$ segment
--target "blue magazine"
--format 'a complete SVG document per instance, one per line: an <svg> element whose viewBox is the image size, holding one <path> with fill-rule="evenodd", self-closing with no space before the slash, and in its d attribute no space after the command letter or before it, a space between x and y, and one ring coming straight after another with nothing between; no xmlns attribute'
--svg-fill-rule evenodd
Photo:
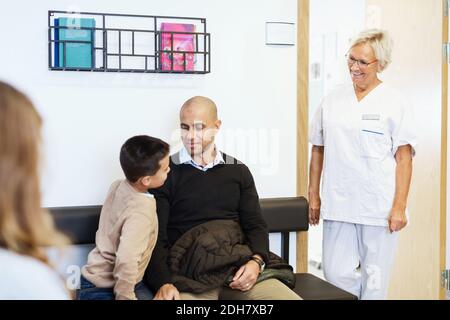
<svg viewBox="0 0 450 320"><path fill-rule="evenodd" d="M80 68L86 68L90 69L95 67L95 55L93 49L95 45L95 30L79 29L80 27L85 28L95 28L95 19L79 18L60 18L55 20L55 26L63 26L69 28L55 28L55 40L65 40L86 41L89 43L76 43L66 42L65 44L60 42L55 42L54 51L55 49L55 67Z"/></svg>

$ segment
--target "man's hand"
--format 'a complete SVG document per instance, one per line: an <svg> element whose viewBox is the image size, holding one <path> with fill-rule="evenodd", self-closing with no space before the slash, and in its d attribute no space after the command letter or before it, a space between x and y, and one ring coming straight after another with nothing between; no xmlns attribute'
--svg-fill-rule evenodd
<svg viewBox="0 0 450 320"><path fill-rule="evenodd" d="M260 272L260 267L258 263L254 260L250 260L245 264L238 270L233 278L233 281L229 284L230 288L243 291L247 291L251 289L255 284L257 279Z"/></svg>
<svg viewBox="0 0 450 320"><path fill-rule="evenodd" d="M388 220L389 225L389 229L391 233L394 232L399 231L405 227L407 223L407 220L405 210L403 209L392 208L389 219Z"/></svg>
<svg viewBox="0 0 450 320"><path fill-rule="evenodd" d="M180 296L178 291L176 287L172 284L164 284L164 285L160 287L160 288L156 294L154 300L180 300Z"/></svg>
<svg viewBox="0 0 450 320"><path fill-rule="evenodd" d="M321 202L320 195L315 193L309 193L309 223L312 225L318 225L320 220L320 214Z"/></svg>

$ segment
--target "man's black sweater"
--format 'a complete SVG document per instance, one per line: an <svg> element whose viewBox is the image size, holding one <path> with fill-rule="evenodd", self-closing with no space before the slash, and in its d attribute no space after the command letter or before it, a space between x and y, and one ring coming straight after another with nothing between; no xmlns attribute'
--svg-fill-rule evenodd
<svg viewBox="0 0 450 320"><path fill-rule="evenodd" d="M248 244L254 254L260 254L266 262L268 258L269 242L267 226L261 214L258 196L252 175L247 167L230 156L223 154L226 164L219 164L205 171L200 170L189 164L179 164L179 152L171 157L170 166L171 171L165 183L161 188L149 191L156 197L159 226L158 239L145 275L144 280L155 293L164 283L171 283L171 277L167 260L169 249L185 232L198 225L208 221L219 219L231 219L239 221L247 239Z"/></svg>

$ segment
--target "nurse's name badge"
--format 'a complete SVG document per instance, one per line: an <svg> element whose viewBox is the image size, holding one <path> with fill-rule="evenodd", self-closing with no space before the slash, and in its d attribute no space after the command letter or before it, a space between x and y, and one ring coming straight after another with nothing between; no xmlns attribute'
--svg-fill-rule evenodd
<svg viewBox="0 0 450 320"><path fill-rule="evenodd" d="M380 114L362 114L362 120L380 120Z"/></svg>

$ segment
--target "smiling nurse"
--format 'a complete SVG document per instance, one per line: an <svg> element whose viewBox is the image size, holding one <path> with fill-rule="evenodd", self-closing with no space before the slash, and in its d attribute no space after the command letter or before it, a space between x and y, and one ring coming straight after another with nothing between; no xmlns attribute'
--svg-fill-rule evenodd
<svg viewBox="0 0 450 320"><path fill-rule="evenodd" d="M338 87L323 99L311 123L309 140L313 146L310 167L309 197L310 205L310 224L317 225L321 217L324 221L323 244L323 264L325 277L333 284L356 295L361 299L386 299L390 271L394 260L397 241L397 233L407 225L406 207L412 172L412 159L415 153L416 141L411 107L400 94L378 78L378 74L384 70L391 61L391 40L386 32L379 30L366 30L358 35L351 45L346 57L352 83ZM320 182L323 170L322 191L320 192Z"/></svg>

